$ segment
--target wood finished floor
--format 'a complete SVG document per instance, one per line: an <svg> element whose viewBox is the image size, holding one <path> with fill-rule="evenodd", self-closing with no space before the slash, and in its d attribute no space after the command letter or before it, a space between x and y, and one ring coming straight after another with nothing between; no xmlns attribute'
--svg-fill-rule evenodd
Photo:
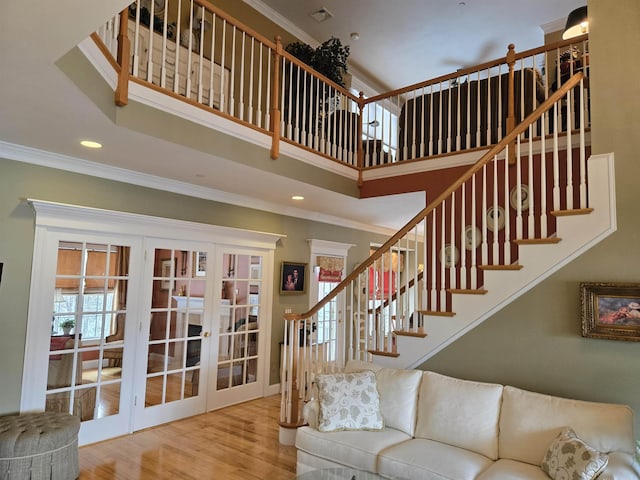
<svg viewBox="0 0 640 480"><path fill-rule="evenodd" d="M295 446L280 446L278 425L280 402L280 396L276 395L252 401L196 416L80 448L80 480L153 480L164 479L209 480L260 480L267 479L284 480L295 479L296 457Z"/></svg>

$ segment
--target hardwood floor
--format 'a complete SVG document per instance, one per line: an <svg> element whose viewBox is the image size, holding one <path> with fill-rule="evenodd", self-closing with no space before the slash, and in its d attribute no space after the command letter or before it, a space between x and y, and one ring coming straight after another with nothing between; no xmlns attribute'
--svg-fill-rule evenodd
<svg viewBox="0 0 640 480"><path fill-rule="evenodd" d="M278 439L278 424L280 404L280 396L276 395L248 402L141 431L130 435L86 446L80 448L80 480L154 480L158 479L229 480L261 480L265 479L284 480L295 479L296 459L295 446L281 446Z"/></svg>

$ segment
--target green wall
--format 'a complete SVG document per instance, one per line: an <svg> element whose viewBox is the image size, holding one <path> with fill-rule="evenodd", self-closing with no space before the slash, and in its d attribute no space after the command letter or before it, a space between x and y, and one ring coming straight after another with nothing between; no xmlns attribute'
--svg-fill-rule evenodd
<svg viewBox="0 0 640 480"><path fill-rule="evenodd" d="M470 379L511 384L525 389L589 400L630 404L636 413L636 434L640 436L640 343L582 338L581 333L579 282L640 282L640 217L638 213L640 168L640 97L638 93L639 63L630 59L631 52L640 47L640 36L635 19L640 18L640 3L636 0L617 0L614 5L606 0L590 0L588 6L591 19L590 40L592 131L593 154L614 152L615 158L618 231L614 234L425 363L421 368Z"/></svg>
<svg viewBox="0 0 640 480"><path fill-rule="evenodd" d="M19 408L27 317L34 232L34 211L24 200L28 198L86 206L260 231L286 234L287 237L278 242L275 252L274 282L278 282L281 260L308 262L310 253L307 239L314 238L356 244L349 252L349 270L368 256L370 242L378 242L384 240L380 235L332 225L265 212L127 184L4 159L0 159L0 262L5 262L0 289L0 322L2 330L0 345L2 364L0 371L0 414L16 412ZM308 295L280 297L278 288L274 288L271 347L270 384L279 383L279 344L283 335L282 315L286 307L291 307L294 312L305 312L308 307Z"/></svg>

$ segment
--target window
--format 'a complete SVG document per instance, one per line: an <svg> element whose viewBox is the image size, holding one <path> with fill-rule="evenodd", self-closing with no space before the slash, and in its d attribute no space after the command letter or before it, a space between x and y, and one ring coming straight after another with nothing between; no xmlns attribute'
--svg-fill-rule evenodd
<svg viewBox="0 0 640 480"><path fill-rule="evenodd" d="M56 274L55 291L51 329L51 335L80 334L83 341L103 339L112 333L113 320L120 309L126 305L126 294L128 267L122 266L128 264L129 248L112 245L75 242L59 242Z"/></svg>
<svg viewBox="0 0 640 480"><path fill-rule="evenodd" d="M112 329L112 323L113 314L109 311L113 311L114 293L112 291L105 294L100 293L86 294L82 295L82 309L77 308L80 296L81 295L73 293L69 294L56 292L56 298L54 310L54 320L52 323L52 334L59 334L64 333L64 329L63 325L68 322L73 322L75 329L75 319L78 312L85 312L82 316L82 323L80 331L84 340L99 339L111 333ZM103 317L104 319L104 332L101 331Z"/></svg>

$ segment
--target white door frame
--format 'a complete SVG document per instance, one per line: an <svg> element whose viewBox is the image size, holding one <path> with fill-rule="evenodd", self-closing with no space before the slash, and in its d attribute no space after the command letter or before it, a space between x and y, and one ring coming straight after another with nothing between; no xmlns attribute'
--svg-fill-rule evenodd
<svg viewBox="0 0 640 480"><path fill-rule="evenodd" d="M52 286L55 279L55 265L51 268L50 252L47 251L50 231L90 236L103 235L108 238L129 238L133 243L142 241L147 237L183 240L191 240L217 244L242 246L264 251L263 255L269 260L268 264L273 269L273 259L276 242L287 235L260 232L163 218L31 199L26 199L35 211L35 230L28 317L22 383L20 412L41 411L44 407L47 376L47 357L50 330L43 327L41 319L51 317ZM264 296L267 327L265 334L270 337L271 327L272 295ZM131 268L144 269L142 255L135 256L132 248ZM79 439L80 444L95 442L96 438L85 434L86 428L81 428ZM130 416L126 423L126 433L132 432L133 420ZM40 275L45 266L54 273L47 276ZM267 349L265 357L267 376L270 353ZM266 278L272 278L272 272L266 273ZM133 393L130 400L133 404ZM110 432L104 434L113 436Z"/></svg>

